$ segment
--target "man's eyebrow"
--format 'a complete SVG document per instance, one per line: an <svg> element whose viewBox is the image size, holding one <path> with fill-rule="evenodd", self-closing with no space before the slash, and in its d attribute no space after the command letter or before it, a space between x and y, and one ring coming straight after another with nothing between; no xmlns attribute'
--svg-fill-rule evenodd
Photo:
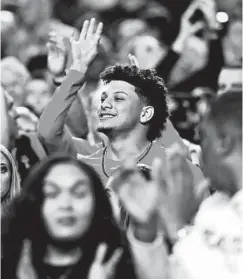
<svg viewBox="0 0 243 279"><path fill-rule="evenodd" d="M122 91L115 91L114 94L118 94L121 93L127 95L128 95L126 92Z"/></svg>

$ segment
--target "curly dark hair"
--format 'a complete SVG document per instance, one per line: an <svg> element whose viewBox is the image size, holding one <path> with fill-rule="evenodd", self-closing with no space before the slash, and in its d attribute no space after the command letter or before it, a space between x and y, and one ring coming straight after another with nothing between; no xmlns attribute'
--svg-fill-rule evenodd
<svg viewBox="0 0 243 279"><path fill-rule="evenodd" d="M41 209L45 198L43 193L44 179L52 168L59 164L73 164L86 173L90 180L92 186L95 199L95 211L91 225L87 233L73 244L81 247L83 256L80 260L74 267L68 279L86 278L97 248L100 243L106 243L109 248L107 258L109 258L111 254L118 247L123 247L123 255L117 267L116 273L114 278L118 279L123 278L126 273L125 278L136 278L130 252L127 241L113 220L112 209L103 185L98 174L92 167L80 161L65 155L55 155L46 158L34 166L23 186L20 196L16 197L6 215L2 216L2 232L1 236L2 242L2 272L3 278L16 278L17 268L25 239L29 240L32 248L31 257L32 264L39 278L46 278L45 268L43 260L46 247L51 240L45 228L41 215Z"/></svg>
<svg viewBox="0 0 243 279"><path fill-rule="evenodd" d="M127 82L136 87L135 91L141 98L145 104L153 106L154 110L154 114L152 118L149 123L149 127L147 137L150 142L160 137L162 132L165 128L166 122L169 115L167 100L167 90L163 79L157 75L156 71L151 69L140 69L135 66L117 64L107 68L101 73L100 77L104 83L108 83L114 80L119 80Z"/></svg>

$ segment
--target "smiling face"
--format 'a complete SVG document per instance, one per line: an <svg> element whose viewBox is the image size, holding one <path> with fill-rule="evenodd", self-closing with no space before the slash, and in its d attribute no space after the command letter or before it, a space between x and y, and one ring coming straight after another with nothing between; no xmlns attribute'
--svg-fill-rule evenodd
<svg viewBox="0 0 243 279"><path fill-rule="evenodd" d="M136 92L134 86L124 81L118 81L114 80L116 81L112 81L105 86L101 94L101 103L98 112L99 122L97 130L105 134L109 134L111 131L114 132L118 131L123 132L125 131L128 132L132 130L140 124L140 116L144 105L142 101Z"/></svg>
<svg viewBox="0 0 243 279"><path fill-rule="evenodd" d="M50 237L59 241L74 241L80 238L88 231L92 222L95 205L94 195L91 186L90 180L86 173L76 166L68 163L63 163L53 167L47 175L44 181L44 203L42 209L42 214L45 226Z"/></svg>
<svg viewBox="0 0 243 279"><path fill-rule="evenodd" d="M1 160L0 158L1 164L1 199L3 199L9 190L11 182L11 170L9 162L7 158L1 153Z"/></svg>

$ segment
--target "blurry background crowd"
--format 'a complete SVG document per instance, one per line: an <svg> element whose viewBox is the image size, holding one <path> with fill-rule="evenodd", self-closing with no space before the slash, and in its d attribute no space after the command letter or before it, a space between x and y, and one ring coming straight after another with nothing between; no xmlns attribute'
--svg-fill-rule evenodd
<svg viewBox="0 0 243 279"><path fill-rule="evenodd" d="M183 21L183 15L191 1L187 0L106 0L102 1L92 0L1 0L1 84L14 99L16 105L22 107L21 114L24 115L22 121L25 129L34 130L39 117L54 91L52 79L47 64L47 53L46 44L48 40L48 33L53 30L66 37L80 30L84 21L93 17L103 22L105 31L101 41L101 50L98 57L89 72L85 97L82 101L87 113L85 117L92 120L92 93L97 85L99 74L106 66L112 65L116 62L126 63L128 53L134 54L137 58L141 68L156 68L158 74L164 78L170 91L171 120L182 137L195 143L199 143L199 136L196 128L201 116L211 98L215 94L219 79L219 90L226 90L230 87L237 92L241 87L242 39L242 0L216 0L217 25L219 37L212 42L196 26L198 19L202 19L207 13L205 20L216 29L216 24L212 22L214 17L210 8L205 12L198 11L187 23ZM81 136L74 126L74 135Z"/></svg>

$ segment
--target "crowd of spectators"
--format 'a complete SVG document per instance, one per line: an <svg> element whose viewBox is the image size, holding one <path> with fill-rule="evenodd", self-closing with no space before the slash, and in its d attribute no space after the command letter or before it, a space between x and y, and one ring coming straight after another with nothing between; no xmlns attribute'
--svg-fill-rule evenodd
<svg viewBox="0 0 243 279"><path fill-rule="evenodd" d="M2 278L93 279L127 278L150 279L190 279L213 278L237 279L243 277L243 243L242 148L242 0L18 0L1 0L1 31L1 166ZM122 118L114 127L114 133L101 125L102 117L114 117L115 110L105 113L111 101L111 92L134 91L142 101L118 105L116 113ZM118 155L123 148L126 152L123 157ZM116 145L117 138L122 142L122 146ZM141 103L147 107L139 112ZM116 154L114 146L120 146ZM122 115L126 120L123 124Z"/></svg>

